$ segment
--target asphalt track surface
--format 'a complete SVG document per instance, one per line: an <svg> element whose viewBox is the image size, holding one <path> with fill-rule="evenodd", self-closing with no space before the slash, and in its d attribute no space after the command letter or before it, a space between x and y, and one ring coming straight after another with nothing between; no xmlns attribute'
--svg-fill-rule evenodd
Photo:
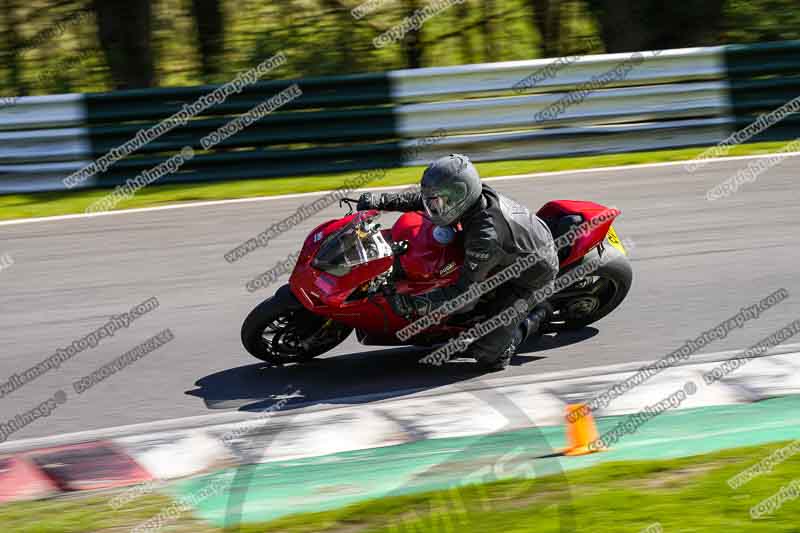
<svg viewBox="0 0 800 533"><path fill-rule="evenodd" d="M261 410L289 387L303 391L295 401L313 405L347 403L353 395L402 396L412 389L441 390L481 378L468 363L453 363L437 369L416 364L420 351L359 346L353 336L334 351L308 365L269 369L243 351L239 339L240 323L252 307L272 294L277 285L249 294L244 283L296 250L312 227L341 213L337 205L330 207L233 264L224 261L223 254L316 197L308 196L0 226L0 254L9 253L15 262L0 273L0 381L35 364L103 324L110 317L155 295L162 306L94 347L0 399L0 424L63 390L68 400L52 413L8 437L12 440L239 410ZM620 237L636 242L632 257L635 281L626 303L612 315L582 331L543 339L539 344L524 346L504 375L532 374L655 359L777 289L788 288L791 297L740 329L704 348L703 353L747 347L800 316L800 207L800 159L792 156L728 198L709 203L704 192L748 164L744 159L712 163L691 175L679 164L496 180L491 185L535 209L550 199L585 199L620 208L624 212L616 225ZM71 384L165 328L171 328L176 339L78 396Z"/></svg>

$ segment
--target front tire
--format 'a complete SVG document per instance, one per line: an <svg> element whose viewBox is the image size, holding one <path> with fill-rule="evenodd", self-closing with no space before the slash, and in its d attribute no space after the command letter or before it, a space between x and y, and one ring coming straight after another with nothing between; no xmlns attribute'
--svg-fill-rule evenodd
<svg viewBox="0 0 800 533"><path fill-rule="evenodd" d="M328 351L341 343L352 332L352 328L312 313L303 307L292 293L288 285L284 285L271 297L254 308L246 318L241 329L241 340L248 353L261 360L273 364L280 365L292 362L305 362Z"/></svg>

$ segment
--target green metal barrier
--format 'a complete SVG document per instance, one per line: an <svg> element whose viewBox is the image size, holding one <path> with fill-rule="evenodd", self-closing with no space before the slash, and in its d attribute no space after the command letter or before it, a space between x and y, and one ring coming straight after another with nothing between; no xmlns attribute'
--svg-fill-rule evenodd
<svg viewBox="0 0 800 533"><path fill-rule="evenodd" d="M176 127L115 164L97 177L96 186L113 186L157 165L185 146L193 146L197 155L176 174L161 178L160 183L268 177L356 170L400 166L402 162L389 80L383 73L347 76L259 82L209 108L183 126ZM205 95L214 91L218 86L121 91L86 95L92 158L98 158L135 137L139 131L153 126ZM207 151L202 150L200 141L203 137L284 90L296 82L303 94Z"/></svg>
<svg viewBox="0 0 800 533"><path fill-rule="evenodd" d="M756 121L761 114L769 113L800 96L800 40L749 45L730 45L725 47L725 61L730 82L731 106L735 119L735 129L741 129ZM769 141L794 139L800 136L800 113L784 117L781 121L755 136L751 141Z"/></svg>
<svg viewBox="0 0 800 533"><path fill-rule="evenodd" d="M371 74L257 82L202 111L183 126L175 127L98 173L82 172L92 163L220 87L204 86L18 98L0 113L0 193L65 190L65 178L70 187L114 187L163 162L189 145L196 155L173 174L161 176L157 183L178 183L331 173L427 164L431 159L453 152L464 152L477 161L507 160L601 154L715 145L800 95L800 40L750 45L737 45L587 56L567 64L538 81L534 89L515 90L523 79L552 67L553 59L401 70ZM202 150L201 139L296 83L303 94L207 150ZM800 136L800 113L792 112L754 137L752 141L793 139ZM636 56L637 60L621 79L586 90L581 88L592 80L603 79ZM550 121L535 118L559 101L567 102Z"/></svg>

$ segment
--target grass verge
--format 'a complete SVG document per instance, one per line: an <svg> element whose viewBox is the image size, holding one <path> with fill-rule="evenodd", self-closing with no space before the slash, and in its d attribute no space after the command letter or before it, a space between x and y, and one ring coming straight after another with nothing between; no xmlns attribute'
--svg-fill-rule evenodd
<svg viewBox="0 0 800 533"><path fill-rule="evenodd" d="M290 516L264 524L250 524L234 530L243 533L283 532L298 533L457 532L470 533L501 531L505 533L570 531L591 533L638 532L657 523L665 531L702 532L743 531L759 533L797 532L800 521L800 500L788 499L769 516L753 520L749 509L794 480L800 480L800 459L790 459L733 491L727 484L727 480L787 443L776 443L667 461L640 461L605 463L591 468L566 472L566 479L553 477L511 480L442 491L373 500L330 511ZM0 507L0 522L8 530L21 533L75 533L88 531L110 533L133 527L152 516L169 503L167 498L150 494L115 512L107 504L109 497L93 496L62 498L40 502L10 504ZM199 521L187 512L165 526L165 531L208 533L221 531Z"/></svg>
<svg viewBox="0 0 800 533"><path fill-rule="evenodd" d="M242 198L330 190L340 187L347 178L357 176L356 172L283 178L231 181L207 184L169 185L158 185L146 187L131 198L118 204L115 210L155 206L182 202ZM706 149L696 148L551 159L491 162L476 164L483 177L492 177L531 173L686 160L693 158ZM106 189L4 195L0 196L0 220L82 213L92 203L110 192ZM404 185L418 183L422 170L421 166L389 169L384 177L370 184L375 186ZM730 156L772 153L785 146L785 142L766 142L734 146L730 152Z"/></svg>

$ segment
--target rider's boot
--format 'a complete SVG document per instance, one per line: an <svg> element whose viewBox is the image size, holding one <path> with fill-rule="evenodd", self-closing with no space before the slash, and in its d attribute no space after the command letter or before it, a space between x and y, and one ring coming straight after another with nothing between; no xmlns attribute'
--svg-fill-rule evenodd
<svg viewBox="0 0 800 533"><path fill-rule="evenodd" d="M522 337L521 344L541 331L543 325L547 323L551 318L553 314L553 307L547 302L543 302L536 305L526 318L520 325L520 330Z"/></svg>

